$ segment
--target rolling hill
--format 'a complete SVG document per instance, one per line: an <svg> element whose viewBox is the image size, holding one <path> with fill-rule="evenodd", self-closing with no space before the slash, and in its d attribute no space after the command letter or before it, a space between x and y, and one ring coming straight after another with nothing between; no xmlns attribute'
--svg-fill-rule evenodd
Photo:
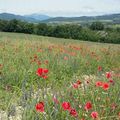
<svg viewBox="0 0 120 120"><path fill-rule="evenodd" d="M66 22L70 22L75 23L73 22L86 23L96 21L100 20L99 21L109 22L116 23L120 23L120 13L116 14L103 15L99 16L89 16L73 17L50 17L46 15L38 14L35 13L35 14L20 16L22 15L18 15L7 13L1 13L0 15L0 19L6 20L10 20L15 19L29 22L36 23L40 22L45 23L59 23Z"/></svg>
<svg viewBox="0 0 120 120"><path fill-rule="evenodd" d="M50 17L46 15L34 13L35 14L26 15L23 17L31 18L35 19L39 21L50 19L52 17Z"/></svg>
<svg viewBox="0 0 120 120"><path fill-rule="evenodd" d="M7 13L1 13L0 15L0 19L6 20L10 20L15 19L29 22L33 22L34 23L39 22L43 20L45 20L51 17L48 16L39 14L36 14L26 15L24 16L18 15Z"/></svg>
<svg viewBox="0 0 120 120"><path fill-rule="evenodd" d="M63 22L91 22L101 20L99 21L104 21L115 22L115 21L120 23L120 14L110 14L108 15L94 16L89 16L75 17L59 17L51 18L47 20L41 21L44 22L48 23Z"/></svg>

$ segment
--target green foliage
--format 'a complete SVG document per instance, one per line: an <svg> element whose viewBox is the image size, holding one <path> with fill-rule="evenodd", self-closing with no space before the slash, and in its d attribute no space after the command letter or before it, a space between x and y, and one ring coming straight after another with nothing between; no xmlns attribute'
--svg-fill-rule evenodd
<svg viewBox="0 0 120 120"><path fill-rule="evenodd" d="M8 21L2 20L0 20L0 31L5 31L5 30L7 26Z"/></svg>
<svg viewBox="0 0 120 120"><path fill-rule="evenodd" d="M117 32L120 32L120 27L118 27L116 28Z"/></svg>
<svg viewBox="0 0 120 120"><path fill-rule="evenodd" d="M105 44L105 42L110 43L117 43L115 44L120 43L120 36L119 32L114 32L116 31L112 32L107 32L109 33L105 36L100 37L100 42L104 42Z"/></svg>
<svg viewBox="0 0 120 120"><path fill-rule="evenodd" d="M80 40L89 41L99 42L114 43L120 43L120 39L119 28L106 27L104 30L104 25L100 22L96 22L92 23L90 27L87 26L86 28L85 26L83 27L81 26L76 24L72 24L56 25L48 25L44 23L35 24L24 22L17 20L13 19L15 20L7 21L0 20L0 31L7 32L17 32L22 33L35 34L45 36L55 37L62 38L76 39Z"/></svg>
<svg viewBox="0 0 120 120"><path fill-rule="evenodd" d="M34 33L34 24L30 23L24 23L23 30L22 31L23 33L27 33L31 34Z"/></svg>
<svg viewBox="0 0 120 120"><path fill-rule="evenodd" d="M78 39L79 34L81 33L82 27L78 25L71 25L68 24L64 25L59 25L55 27L54 34L55 37L67 38Z"/></svg>
<svg viewBox="0 0 120 120"><path fill-rule="evenodd" d="M104 25L100 22L94 22L90 25L90 29L93 30L104 30Z"/></svg>
<svg viewBox="0 0 120 120"><path fill-rule="evenodd" d="M15 20L7 21L0 20L0 31L9 32L14 32L27 33L32 34L34 31L34 24L25 22L22 22L18 20L14 19Z"/></svg>
<svg viewBox="0 0 120 120"><path fill-rule="evenodd" d="M0 32L0 112L0 116L2 120L17 119L24 120L83 120L81 119L89 120L93 120L90 113L94 111L98 112L99 120L119 120L120 104L119 96L120 92L119 86L120 86L119 74L120 68L120 54L120 45L109 44L105 44L89 42L85 42L77 40L57 39L58 38L45 37L34 35ZM77 111L78 115L77 117L72 116L68 111L64 111L62 107L62 102L70 102L71 108L73 108ZM49 70L47 79L44 79L36 74L37 68L45 68ZM36 111L35 106L40 102L44 102L44 113L39 112L41 111ZM95 83L99 81L109 83L109 87L107 91L103 89L103 85L99 87ZM92 31L87 28L81 31L85 35L87 40L87 34L95 34L95 31ZM92 109L85 111L85 104L90 101L92 105ZM110 72L111 76L108 80L106 77L106 72ZM74 86L78 81L79 79L80 83L76 89ZM54 100L55 97L58 101L58 105ZM96 34L98 35L103 34L101 31ZM6 113L7 118L5 119L3 114ZM102 69L98 71L98 67L102 67ZM109 80L113 80L113 82L109 82ZM47 60L49 62L44 62ZM40 61L40 64L37 62Z"/></svg>
<svg viewBox="0 0 120 120"><path fill-rule="evenodd" d="M38 23L40 24L36 25L35 30L35 34L40 35L46 36L48 31L48 27L47 24L42 23Z"/></svg>

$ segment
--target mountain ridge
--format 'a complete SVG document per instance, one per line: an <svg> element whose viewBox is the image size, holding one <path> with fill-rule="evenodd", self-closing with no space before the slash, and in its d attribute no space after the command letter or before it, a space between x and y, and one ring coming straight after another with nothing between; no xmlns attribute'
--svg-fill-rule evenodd
<svg viewBox="0 0 120 120"><path fill-rule="evenodd" d="M101 20L102 22L102 20L107 21L116 22L120 23L120 13L111 14L96 16L89 16L73 17L52 17L42 14L38 14L34 13L34 14L27 15L21 16L23 15L17 15L9 13L0 13L0 19L6 20L10 20L15 19L29 22L36 23L40 23L38 22L45 23L54 23L59 22L57 23L62 22L89 22Z"/></svg>
<svg viewBox="0 0 120 120"><path fill-rule="evenodd" d="M41 20L40 21L49 19L52 18L47 15L36 13L34 13L29 15L23 15L26 17L32 18L37 20Z"/></svg>
<svg viewBox="0 0 120 120"><path fill-rule="evenodd" d="M113 21L117 20L120 21L120 13L116 13L118 14L108 14L110 15L106 14L108 15L93 16L88 16L74 17L59 17L51 18L47 20L41 21L44 22L64 22L62 21L67 22L81 21L87 21L85 22L90 21L104 20L109 20Z"/></svg>
<svg viewBox="0 0 120 120"><path fill-rule="evenodd" d="M11 20L15 19L29 22L34 22L32 23L36 22L34 23L39 22L41 22L39 21L45 20L51 17L48 16L46 15L42 15L38 14L40 15L36 14L36 17L34 13L34 15L27 15L21 16L23 15L18 15L10 13L0 13L0 19L5 20ZM38 17L40 18L37 18Z"/></svg>

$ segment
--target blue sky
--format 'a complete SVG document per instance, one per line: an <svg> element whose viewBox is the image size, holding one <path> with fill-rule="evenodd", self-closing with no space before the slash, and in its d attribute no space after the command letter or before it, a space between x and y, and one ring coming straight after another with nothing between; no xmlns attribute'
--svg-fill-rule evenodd
<svg viewBox="0 0 120 120"><path fill-rule="evenodd" d="M22 15L26 14L37 13L45 14L51 16L81 16L86 15L88 16L93 15L97 15L113 13L120 13L120 0L0 0L0 13L5 12L13 13Z"/></svg>

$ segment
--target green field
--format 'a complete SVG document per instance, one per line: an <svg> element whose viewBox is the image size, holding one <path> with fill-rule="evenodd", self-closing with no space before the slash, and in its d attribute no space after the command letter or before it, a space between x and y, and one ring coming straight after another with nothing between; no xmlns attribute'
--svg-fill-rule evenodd
<svg viewBox="0 0 120 120"><path fill-rule="evenodd" d="M83 42L83 41L45 37L33 35L0 32L0 120L61 120L90 120L94 119L99 120L120 120L120 44L111 44L88 42ZM44 111L37 110L36 105L40 102L44 103ZM65 111L63 104L64 102L68 102L70 105L70 109ZM42 73L38 73L38 67L49 71L43 71ZM89 106L85 103L90 103L91 105ZM94 116L93 112L97 112Z"/></svg>

